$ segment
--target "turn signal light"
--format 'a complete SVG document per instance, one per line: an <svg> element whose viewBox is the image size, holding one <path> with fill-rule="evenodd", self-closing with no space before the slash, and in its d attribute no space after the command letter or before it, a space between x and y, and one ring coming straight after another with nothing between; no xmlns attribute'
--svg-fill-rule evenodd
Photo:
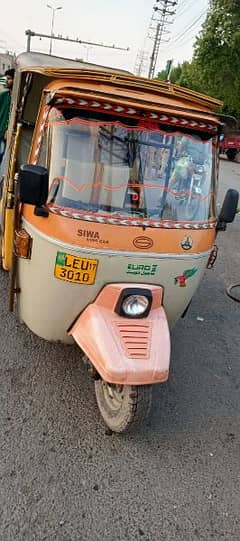
<svg viewBox="0 0 240 541"><path fill-rule="evenodd" d="M16 256L21 258L30 259L31 256L32 240L31 236L23 229L16 231L15 230L14 247L14 251Z"/></svg>

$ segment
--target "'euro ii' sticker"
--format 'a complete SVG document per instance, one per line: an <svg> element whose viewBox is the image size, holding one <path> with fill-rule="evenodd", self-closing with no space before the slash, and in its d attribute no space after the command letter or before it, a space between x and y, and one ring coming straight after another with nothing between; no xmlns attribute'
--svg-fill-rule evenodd
<svg viewBox="0 0 240 541"><path fill-rule="evenodd" d="M193 276L198 272L198 270L197 268L193 268L191 269L185 270L182 275L175 277L174 281L175 285L177 285L180 287L186 287L186 281Z"/></svg>
<svg viewBox="0 0 240 541"><path fill-rule="evenodd" d="M157 271L158 265L154 264L150 265L136 264L128 264L126 274L130 275L139 276L155 276Z"/></svg>

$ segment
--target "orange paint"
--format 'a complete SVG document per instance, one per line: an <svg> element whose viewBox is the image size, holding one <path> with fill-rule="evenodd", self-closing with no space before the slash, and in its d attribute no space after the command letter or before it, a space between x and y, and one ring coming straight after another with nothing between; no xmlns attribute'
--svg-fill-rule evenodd
<svg viewBox="0 0 240 541"><path fill-rule="evenodd" d="M101 75L99 71L95 77L92 72L88 81L83 72L73 77L71 81L71 91L69 88L69 81L65 78L56 80L48 84L45 88L45 92L49 91L60 95L64 95L70 97L79 96L79 91L82 99L100 100L100 98L116 105L123 104L129 107L138 107L157 112L164 112L176 115L180 115L180 108L184 108L184 115L188 118L196 118L218 124L221 122L213 115L208 115L214 109L220 108L221 102L210 98L201 94L171 85L165 85L163 90L160 83L138 78L129 77L128 84L121 84L120 76L114 86L113 82L115 77L107 78L100 83ZM176 101L178 106L176 110ZM133 84L137 81L137 85Z"/></svg>
<svg viewBox="0 0 240 541"><path fill-rule="evenodd" d="M220 124L219 119L211 113L212 111L220 107L221 102L210 97L169 84L158 81L151 81L147 79L139 78L129 75L123 76L110 74L106 72L81 70L81 72L73 69L64 70L51 68L32 68L32 72L36 71L50 77L59 77L47 85L43 92L30 155L30 163L33 163L38 143L38 134L46 108L45 101L46 94L50 92L54 95L80 98L85 99L105 101L113 105L121 105L136 108L140 111L163 113L180 116L184 114L184 118L192 120L199 120L208 123ZM69 89L70 84L69 79L71 82L71 89ZM176 109L176 102L179 107Z"/></svg>
<svg viewBox="0 0 240 541"><path fill-rule="evenodd" d="M29 163L35 163L36 159L36 153L38 146L40 151L39 142L39 137L40 129L46 116L49 109L49 107L45 105L45 103L43 97L39 108L39 113L38 115L34 133L34 136L32 140L32 143L30 151L29 159ZM41 137L42 139L43 134L43 132Z"/></svg>
<svg viewBox="0 0 240 541"><path fill-rule="evenodd" d="M34 215L34 208L30 205L24 205L23 212L24 218L41 233L46 235L65 244L74 245L77 247L111 250L132 251L140 254L144 251L147 252L163 254L186 254L186 251L182 248L181 244L187 233L191 237L193 242L192 248L187 251L187 254L193 254L205 252L211 249L216 235L215 229L203 230L170 229L164 230L165 229L144 228L136 226L127 226L95 223L84 220L78 220L56 215L50 213L48 218L42 218Z"/></svg>
<svg viewBox="0 0 240 541"><path fill-rule="evenodd" d="M94 303L89 305L80 316L69 333L85 353L92 363L103 380L115 384L135 385L156 383L168 380L170 357L170 338L167 320L164 309L161 304L162 300L162 288L157 286L148 286L140 284L131 284L131 286L152 291L152 306L148 316L140 319L121 317L114 311L121 293L130 284L116 284L105 286Z"/></svg>

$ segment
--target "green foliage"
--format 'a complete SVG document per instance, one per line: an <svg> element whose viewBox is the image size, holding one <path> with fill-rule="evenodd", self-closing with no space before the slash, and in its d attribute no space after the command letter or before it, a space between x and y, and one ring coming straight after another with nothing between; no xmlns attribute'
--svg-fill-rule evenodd
<svg viewBox="0 0 240 541"><path fill-rule="evenodd" d="M223 100L224 104L224 109L226 112L240 116L240 46L240 4L239 0L213 0L211 3L211 9L204 24L200 35L196 41L194 50L193 63L199 74L199 82L201 87L209 94Z"/></svg>
<svg viewBox="0 0 240 541"><path fill-rule="evenodd" d="M222 100L224 104L223 110L227 113L232 114L240 118L240 0L211 0L209 12L201 31L195 42L193 58L191 62L184 62L173 68L171 75L171 81L182 86L190 88L205 93ZM159 79L164 80L167 74L163 71L158 76Z"/></svg>
<svg viewBox="0 0 240 541"><path fill-rule="evenodd" d="M184 87L191 88L198 91L202 91L203 90L196 73L195 65L193 61L191 62L186 61L178 65L172 69L170 79L172 83L177 84ZM164 81L166 80L166 71L162 70L158 75L157 79Z"/></svg>

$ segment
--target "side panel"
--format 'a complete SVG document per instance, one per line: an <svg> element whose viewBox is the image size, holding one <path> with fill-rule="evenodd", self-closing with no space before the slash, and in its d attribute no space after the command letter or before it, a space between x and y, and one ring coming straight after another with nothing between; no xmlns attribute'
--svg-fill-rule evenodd
<svg viewBox="0 0 240 541"><path fill-rule="evenodd" d="M60 340L68 342L67 330L88 304L94 301L101 290L106 284L120 282L153 284L162 286L164 290L163 305L165 309L170 326L174 325L190 301L198 285L206 267L209 252L195 256L191 255L147 254L142 255L132 252L109 252L98 250L88 249L61 243L50 239L30 226L24 223L25 228L33 238L33 244L31 260L19 259L17 283L21 291L18 297L18 308L20 317L34 333L48 340ZM83 285L79 283L71 283L55 277L54 272L57 254L61 253L99 261L94 283L90 285Z"/></svg>

